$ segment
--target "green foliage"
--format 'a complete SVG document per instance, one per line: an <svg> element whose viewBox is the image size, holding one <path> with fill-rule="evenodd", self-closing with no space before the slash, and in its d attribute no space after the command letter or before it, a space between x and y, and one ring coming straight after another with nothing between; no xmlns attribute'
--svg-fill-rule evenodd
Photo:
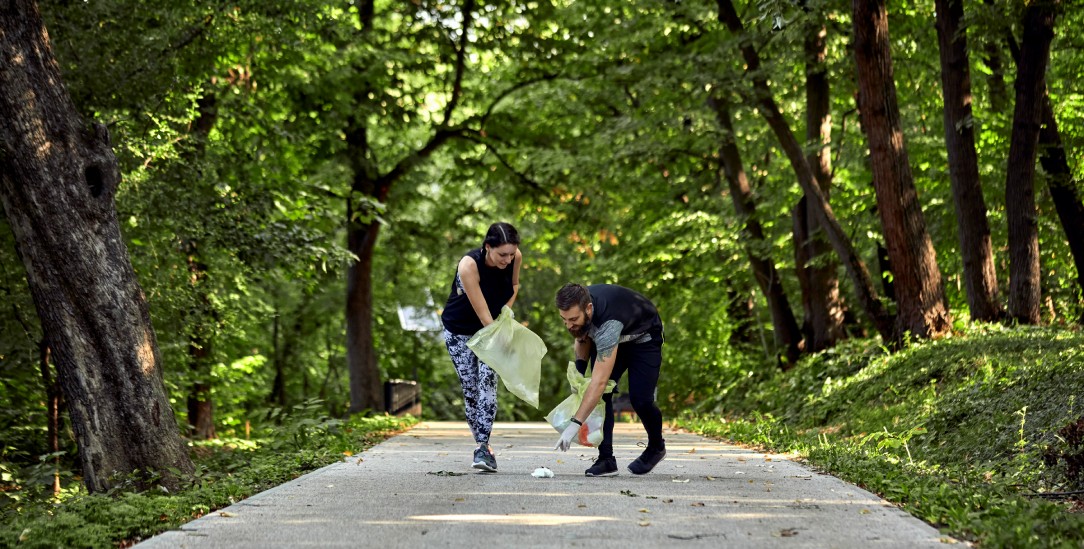
<svg viewBox="0 0 1084 549"><path fill-rule="evenodd" d="M176 493L115 491L108 494L88 494L82 489L71 490L54 499L36 497L7 502L1 509L4 526L0 530L0 545L7 547L71 547L104 548L122 546L170 529L288 481L314 469L336 462L368 448L413 423L411 418L380 417L356 418L345 421L324 417L322 403L311 401L295 407L289 412L275 411L272 422L258 429L254 439L222 438L210 442L193 444L191 450L198 468L186 487Z"/></svg>
<svg viewBox="0 0 1084 549"><path fill-rule="evenodd" d="M704 433L802 455L814 466L863 486L954 535L976 540L984 547L1073 546L1083 542L1084 518L1067 510L1066 504L1036 496L1079 489L1080 440L1074 427L1081 423L1077 395L1084 394L1084 338L1078 332L1046 329L1009 329L984 325L950 338L912 345L892 355L886 354L870 342L858 342L811 357L786 374L741 377L731 390L681 419L681 424Z"/></svg>

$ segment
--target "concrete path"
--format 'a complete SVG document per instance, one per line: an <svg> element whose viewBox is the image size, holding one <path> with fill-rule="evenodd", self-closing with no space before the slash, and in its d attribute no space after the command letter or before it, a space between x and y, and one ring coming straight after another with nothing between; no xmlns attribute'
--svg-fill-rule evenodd
<svg viewBox="0 0 1084 549"><path fill-rule="evenodd" d="M621 473L618 477L586 478L582 472L594 461L595 449L575 446L567 454L551 450L559 434L545 423L497 423L491 443L500 465L497 474L476 473L469 466L474 445L464 422L426 422L359 455L353 456L136 545L140 548L449 547L505 548L560 547L620 548L691 547L807 548L938 547L955 541L868 492L779 456L754 452L687 433L666 430L668 456L650 475L631 476L624 467L642 451L635 443L647 440L639 424L617 424L614 445ZM555 478L535 478L530 475L539 466L553 470Z"/></svg>

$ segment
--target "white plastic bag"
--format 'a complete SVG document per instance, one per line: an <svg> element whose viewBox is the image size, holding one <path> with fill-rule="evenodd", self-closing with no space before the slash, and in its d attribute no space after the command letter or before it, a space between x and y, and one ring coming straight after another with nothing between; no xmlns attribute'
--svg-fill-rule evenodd
<svg viewBox="0 0 1084 549"><path fill-rule="evenodd" d="M547 414L546 419L559 433L563 433L578 410L582 401L583 395L591 381L591 377L585 377L578 372L574 362L568 362L567 377L573 393ZM601 398L581 427L575 441L581 445L590 447L599 445L603 438L603 426L605 418L605 403ZM603 394L612 391L616 385L615 380L608 380L606 387Z"/></svg>
<svg viewBox="0 0 1084 549"><path fill-rule="evenodd" d="M482 361L495 371L509 391L537 409L539 402L538 397L542 359L547 352L547 348L541 338L524 326L514 320L512 311L506 305L494 322L480 330L468 340L467 345Z"/></svg>

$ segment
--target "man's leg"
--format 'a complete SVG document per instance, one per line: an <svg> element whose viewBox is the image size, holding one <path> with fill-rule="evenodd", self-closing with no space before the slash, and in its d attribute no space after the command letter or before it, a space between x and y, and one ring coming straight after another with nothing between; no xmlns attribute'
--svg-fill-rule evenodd
<svg viewBox="0 0 1084 549"><path fill-rule="evenodd" d="M661 349L661 342L652 341L647 343L627 346L626 354L630 359L628 366L629 387L631 403L648 435L648 446L640 457L629 465L629 470L635 474L646 474L665 456L665 445L662 433L662 414L656 403L655 398L662 358Z"/></svg>

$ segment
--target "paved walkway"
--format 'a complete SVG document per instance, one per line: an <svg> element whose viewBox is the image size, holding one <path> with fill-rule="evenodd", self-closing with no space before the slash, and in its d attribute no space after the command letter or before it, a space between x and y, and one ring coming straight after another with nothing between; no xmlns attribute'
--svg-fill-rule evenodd
<svg viewBox="0 0 1084 549"><path fill-rule="evenodd" d="M586 478L583 473L595 456L594 449L575 446L567 454L551 450L559 434L545 423L497 423L491 443L499 463L499 474L476 473L468 467L474 445L464 422L426 422L363 453L321 469L136 545L141 549L171 548L418 547L526 548L577 547L604 548L708 547L793 548L940 547L953 540L868 492L778 456L751 451L684 432L666 431L668 456L652 473L637 478L624 468L641 450L635 443L647 441L640 424L617 424L615 450L621 471L618 477ZM530 473L543 465L556 473L554 478L533 478Z"/></svg>

